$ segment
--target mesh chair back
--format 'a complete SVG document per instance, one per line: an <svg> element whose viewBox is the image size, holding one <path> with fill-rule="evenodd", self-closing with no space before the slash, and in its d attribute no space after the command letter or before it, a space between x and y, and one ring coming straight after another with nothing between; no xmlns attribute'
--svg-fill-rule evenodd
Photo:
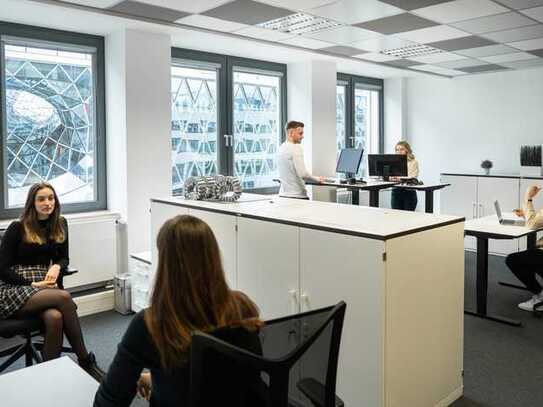
<svg viewBox="0 0 543 407"><path fill-rule="evenodd" d="M193 337L191 348L191 380L190 407L210 407L214 405L210 397L218 386L218 376L211 380L208 372L216 371L217 360L221 363L220 372L226 369L232 373L228 378L229 394L229 398L223 398L220 405L242 407L288 407L292 406L323 407L334 407L343 403L335 394L338 356L346 304L341 302L334 306L269 321L261 331L262 354L258 354L241 349L210 335L196 333ZM230 370L225 366L230 363Z"/></svg>

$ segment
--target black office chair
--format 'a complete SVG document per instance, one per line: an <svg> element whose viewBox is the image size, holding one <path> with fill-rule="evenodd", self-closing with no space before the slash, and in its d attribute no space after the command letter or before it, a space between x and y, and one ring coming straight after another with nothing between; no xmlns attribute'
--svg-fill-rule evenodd
<svg viewBox="0 0 543 407"><path fill-rule="evenodd" d="M0 338L9 339L9 345L3 348L1 343L6 341L0 341L0 358L9 357L0 366L0 374L24 355L25 358L25 367L31 366L34 362L39 363L43 360L39 353L43 348L43 340L34 342L33 338L42 334L43 326L42 320L38 317L28 317L26 318L12 318L0 320ZM69 267L61 271L57 283L58 287L64 290L64 277L78 272L76 268ZM74 353L72 348L63 346L61 351L67 353ZM0 230L0 243L3 236L6 230Z"/></svg>
<svg viewBox="0 0 543 407"><path fill-rule="evenodd" d="M210 379L218 361L231 364L231 372L236 373L224 379L228 380L228 398L221 392L221 405L241 407L343 407L345 403L335 394L337 367L343 322L346 308L344 301L335 306L268 321L261 331L262 355L257 355L236 347L207 334L197 333L193 334L190 356L190 372L191 378L189 407L211 407L217 405L217 396L214 390L223 383L217 385L218 378ZM241 403L248 391L261 394L262 401L258 404ZM254 379L255 373L261 385L260 389ZM247 376L252 385L247 387Z"/></svg>

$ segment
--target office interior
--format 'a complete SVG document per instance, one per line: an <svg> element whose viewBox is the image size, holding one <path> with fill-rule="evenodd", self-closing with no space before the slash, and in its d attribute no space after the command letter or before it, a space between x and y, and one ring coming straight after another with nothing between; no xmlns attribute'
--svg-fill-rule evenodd
<svg viewBox="0 0 543 407"><path fill-rule="evenodd" d="M351 239L347 244L333 238L306 248L308 261L324 282L337 271L321 252L337 248L339 254L331 259L353 268L381 267L371 241L394 242L397 233L402 244L386 246L391 267L413 267L411 280L396 273L397 280L369 280L354 273L342 275L352 287L360 287L360 294L343 293L341 283L322 294L322 306L347 301L345 335L365 329L360 320L380 309L370 329L383 331L382 337L372 337L365 350L352 366L347 361L357 353L348 339L346 346L353 354L341 354L338 378L338 397L343 389L351 406L537 407L543 404L541 382L543 319L516 307L531 294L498 283L503 281L519 284L504 262L506 256L529 246L528 232L487 242L488 312L516 322L509 324L463 313L477 308L477 233L465 232L464 224L495 216L494 200L508 213L523 205L525 190L532 185L543 186L542 169L521 167L520 148L543 145L543 0L200 0L0 0L2 159L2 230L19 215L29 184L46 179L58 188L70 231L70 259L78 271L64 282L75 298L85 337L102 367L107 368L134 313L148 306L149 277L156 262L156 234L163 221L179 213L199 214L211 225L219 225L220 204L178 203L188 176L219 174L240 177L244 196L265 196L263 201L237 204L256 209L235 209L229 214L262 246L248 256L233 239L218 239L222 250L236 251L229 270L244 264L270 273L279 286L287 276L269 267L281 253L266 253L267 245L275 248L283 230L266 228L277 218L280 226L291 225ZM289 120L303 121L305 163L311 174L334 177L341 148L364 148L359 175L370 181L367 171L367 154L394 154L397 141L408 141L419 164L419 179L425 185L448 184L433 192L433 213L425 213L425 192L420 189L415 213L390 209L391 188L379 190L379 208L370 208L370 192L361 189L358 207L352 205L352 192L342 187L307 185L311 201L284 205L284 213L260 210L260 202L279 201L275 154L285 138L284 124ZM318 302L268 308L265 290L260 289L254 302L265 309L264 319L312 309ZM128 289L131 299L115 297L114 277L128 275L145 290ZM360 374L363 389L379 388L371 398L341 383L343 363L351 376ZM389 317L381 302L363 302L370 284L393 307L409 309ZM0 374L0 405L6 377L26 368L22 359ZM451 329L443 347L423 346L426 338ZM403 371L400 361L414 367L419 360L436 371ZM439 360L455 371L452 381L438 380L443 372ZM364 241L362 251L341 251L357 237ZM435 383L409 382L409 376L437 376ZM536 211L543 207L541 195L533 198ZM498 220L484 232L495 237ZM228 279L241 290L239 273ZM489 172L480 166L485 159L493 162ZM149 405L138 397L132 406ZM383 379L363 379L383 374Z"/></svg>

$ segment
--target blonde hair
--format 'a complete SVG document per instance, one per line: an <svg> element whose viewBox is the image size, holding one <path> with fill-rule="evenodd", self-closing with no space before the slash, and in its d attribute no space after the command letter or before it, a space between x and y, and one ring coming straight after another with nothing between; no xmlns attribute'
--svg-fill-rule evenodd
<svg viewBox="0 0 543 407"><path fill-rule="evenodd" d="M414 153L413 155L412 149L410 145L407 141L400 141L396 144L395 148L399 146L400 146L404 147L407 151L408 152L407 156L408 160L414 160L415 158Z"/></svg>

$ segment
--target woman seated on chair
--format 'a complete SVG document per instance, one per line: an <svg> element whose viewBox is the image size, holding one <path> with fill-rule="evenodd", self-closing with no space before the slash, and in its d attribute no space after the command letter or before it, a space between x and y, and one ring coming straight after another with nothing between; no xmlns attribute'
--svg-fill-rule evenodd
<svg viewBox="0 0 543 407"><path fill-rule="evenodd" d="M543 289L541 285L537 280L536 275L543 277L543 238L536 242L536 247L523 251L510 254L506 257L506 264L512 272L526 287L532 294L532 298L518 305L519 308L526 311L534 311L534 305L543 302ZM541 188L535 185L529 187L525 193L523 209L515 209L516 215L525 218L526 222L526 226L532 229L538 229L543 227L543 208L538 212L535 211L533 204L533 198L540 192Z"/></svg>
<svg viewBox="0 0 543 407"><path fill-rule="evenodd" d="M99 381L104 374L97 366L94 354L87 351L83 339L75 304L67 291L57 288L57 283L62 269L68 265L68 229L66 220L60 216L60 203L53 187L47 183L39 183L33 185L29 190L25 206L20 220L11 223L3 236L0 247L0 319L39 316L44 322L44 343L42 353L44 361L60 357L64 332L77 357L79 364L90 374Z"/></svg>
<svg viewBox="0 0 543 407"><path fill-rule="evenodd" d="M130 405L137 391L151 402L151 406L186 406L188 402L189 370L187 365L191 334L196 331L208 332L221 339L255 353L262 353L257 330L262 326L256 305L244 294L230 290L225 279L219 248L213 233L207 224L197 218L186 215L181 215L167 221L160 230L157 238L158 262L155 283L149 308L138 313L131 322L119 346L113 362L95 397L94 407L121 407ZM150 373L141 373L144 368L150 369Z"/></svg>

